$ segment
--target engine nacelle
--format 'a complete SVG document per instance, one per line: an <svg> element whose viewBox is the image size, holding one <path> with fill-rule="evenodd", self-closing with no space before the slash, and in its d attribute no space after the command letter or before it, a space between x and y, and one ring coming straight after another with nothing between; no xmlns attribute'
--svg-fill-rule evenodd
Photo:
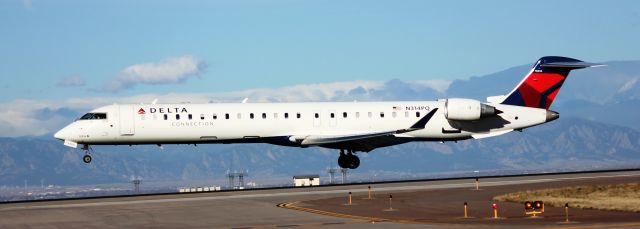
<svg viewBox="0 0 640 229"><path fill-rule="evenodd" d="M498 110L494 107L489 105L484 104L476 100L470 99L453 98L445 100L445 109L444 113L446 118L450 120L470 121L477 120L487 117L494 116L502 112Z"/></svg>

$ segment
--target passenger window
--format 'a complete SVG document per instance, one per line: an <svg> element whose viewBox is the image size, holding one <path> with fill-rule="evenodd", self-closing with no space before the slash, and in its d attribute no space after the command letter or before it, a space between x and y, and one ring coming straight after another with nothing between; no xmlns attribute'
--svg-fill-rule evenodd
<svg viewBox="0 0 640 229"><path fill-rule="evenodd" d="M204 120L205 119L205 115L203 114L201 114L200 117L201 120Z"/></svg>
<svg viewBox="0 0 640 229"><path fill-rule="evenodd" d="M301 114L299 113L297 113L296 116L299 120L301 118Z"/></svg>
<svg viewBox="0 0 640 229"><path fill-rule="evenodd" d="M360 116L359 112L356 112L355 114L356 118L359 118Z"/></svg>
<svg viewBox="0 0 640 229"><path fill-rule="evenodd" d="M335 117L334 113L330 113L330 118L334 118ZM316 117L317 119L317 115L316 113Z"/></svg>
<svg viewBox="0 0 640 229"><path fill-rule="evenodd" d="M252 113L250 113L250 119L254 119L254 114Z"/></svg>
<svg viewBox="0 0 640 229"><path fill-rule="evenodd" d="M242 115L241 113L237 113L237 119L241 119Z"/></svg>
<svg viewBox="0 0 640 229"><path fill-rule="evenodd" d="M175 115L176 119L176 120L180 120L180 115L178 114Z"/></svg>
<svg viewBox="0 0 640 229"><path fill-rule="evenodd" d="M420 117L420 112L416 112L416 117Z"/></svg>
<svg viewBox="0 0 640 229"><path fill-rule="evenodd" d="M262 118L265 119L266 119L266 115L267 117L266 113L262 113Z"/></svg>
<svg viewBox="0 0 640 229"><path fill-rule="evenodd" d="M314 116L316 117L314 118L319 118L319 114L317 113L316 112ZM333 114L332 113L332 115L333 115Z"/></svg>
<svg viewBox="0 0 640 229"><path fill-rule="evenodd" d="M284 118L286 119L290 118L289 117L288 113L284 113Z"/></svg>
<svg viewBox="0 0 640 229"><path fill-rule="evenodd" d="M225 119L229 119L230 117L231 116L227 113L225 113Z"/></svg>
<svg viewBox="0 0 640 229"><path fill-rule="evenodd" d="M188 114L188 119L191 120L192 120L193 117L192 114Z"/></svg>
<svg viewBox="0 0 640 229"><path fill-rule="evenodd" d="M396 112L392 112L392 117L395 118L397 117L397 113Z"/></svg>
<svg viewBox="0 0 640 229"><path fill-rule="evenodd" d="M347 112L343 112L343 118L347 118Z"/></svg>
<svg viewBox="0 0 640 229"><path fill-rule="evenodd" d="M383 118L384 118L384 112L380 112L380 117Z"/></svg>
<svg viewBox="0 0 640 229"><path fill-rule="evenodd" d="M368 117L371 118L372 118L372 112L368 112Z"/></svg>
<svg viewBox="0 0 640 229"><path fill-rule="evenodd" d="M217 118L217 114L213 114L213 119L216 120Z"/></svg>
<svg viewBox="0 0 640 229"><path fill-rule="evenodd" d="M168 115L166 114L164 114L164 120L168 120Z"/></svg>

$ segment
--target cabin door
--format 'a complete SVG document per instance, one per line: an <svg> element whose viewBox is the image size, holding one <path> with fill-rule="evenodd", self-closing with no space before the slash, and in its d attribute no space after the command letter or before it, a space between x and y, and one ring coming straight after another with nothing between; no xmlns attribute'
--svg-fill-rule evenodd
<svg viewBox="0 0 640 229"><path fill-rule="evenodd" d="M120 135L123 136L130 136L135 134L134 107L130 105L120 105L119 108L119 117Z"/></svg>

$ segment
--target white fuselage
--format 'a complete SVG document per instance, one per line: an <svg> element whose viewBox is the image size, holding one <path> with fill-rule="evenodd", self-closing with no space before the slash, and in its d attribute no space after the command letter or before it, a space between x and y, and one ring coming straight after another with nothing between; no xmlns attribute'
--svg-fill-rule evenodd
<svg viewBox="0 0 640 229"><path fill-rule="evenodd" d="M308 136L345 136L405 129L411 126L432 110L438 109L423 129L393 134L393 141L380 143L380 147L412 141L446 141L493 136L547 122L547 110L543 109L496 104L489 104L503 112L496 116L473 121L452 121L445 117L444 101L398 101L396 102L329 102L307 103L232 103L210 104L151 104L139 105L127 104L119 105L115 104L95 109L91 113L106 114L106 118L77 120L55 134L56 138L77 144L102 145L232 143L254 143L259 142L290 146L307 147L298 141ZM330 145L321 147L336 148Z"/></svg>

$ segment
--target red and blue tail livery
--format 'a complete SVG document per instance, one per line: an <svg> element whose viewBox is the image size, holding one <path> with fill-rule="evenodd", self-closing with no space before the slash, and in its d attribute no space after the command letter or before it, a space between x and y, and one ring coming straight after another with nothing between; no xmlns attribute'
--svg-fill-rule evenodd
<svg viewBox="0 0 640 229"><path fill-rule="evenodd" d="M547 56L539 59L529 73L506 97L501 103L503 104L548 109L558 93L566 78L571 70L589 67L603 66L604 65L585 62L572 58L556 56Z"/></svg>

